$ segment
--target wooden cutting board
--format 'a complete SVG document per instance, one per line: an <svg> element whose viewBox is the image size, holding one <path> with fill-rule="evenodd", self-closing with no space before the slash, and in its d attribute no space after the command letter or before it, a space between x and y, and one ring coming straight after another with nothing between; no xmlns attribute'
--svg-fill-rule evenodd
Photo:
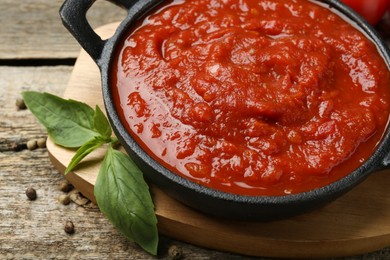
<svg viewBox="0 0 390 260"><path fill-rule="evenodd" d="M170 198L155 186L151 187L157 215L159 232L170 237L204 247L248 255L257 256L303 258L344 256L360 254L380 249L390 245L390 194L389 190L390 180L390 172L383 171L372 175L362 184L349 193L326 206L313 212L285 220L272 222L249 222L231 221L207 216L191 209ZM103 109L99 69L85 52L81 51L76 63L64 96L87 103L93 107L97 104ZM94 201L93 190L94 185L104 153L104 148L101 149L88 156L76 170L65 177L88 198ZM62 173L75 152L57 146L48 140L47 146L52 162ZM98 29L97 32L104 38L111 36L118 24L109 24Z"/></svg>

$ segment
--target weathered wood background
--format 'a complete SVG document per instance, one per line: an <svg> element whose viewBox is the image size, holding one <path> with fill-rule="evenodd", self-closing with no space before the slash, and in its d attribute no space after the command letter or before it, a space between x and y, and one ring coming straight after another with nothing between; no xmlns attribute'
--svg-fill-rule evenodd
<svg viewBox="0 0 390 260"><path fill-rule="evenodd" d="M27 150L25 146L28 140L47 136L44 129L39 125L28 110L18 110L15 105L15 100L20 97L20 91L27 90L47 91L60 96L65 88L72 70L72 65L81 48L63 27L58 15L62 0L0 0L0 178L0 259L156 259L146 253L133 243L126 240L108 221L97 208L89 204L82 206L72 203L66 206L58 202L58 198L63 192L59 190L58 185L64 179L50 163L46 149ZM183 259L237 259L241 256L200 248L161 236L158 258L172 258L167 251L173 245L181 248ZM126 15L125 11L105 1L98 1L87 14L93 27L119 20ZM343 259L390 259L390 247L379 251L360 256L347 257ZM25 191L29 186L37 189L38 199L30 202L26 197ZM75 234L69 235L64 232L64 225L67 220L73 221L75 228Z"/></svg>

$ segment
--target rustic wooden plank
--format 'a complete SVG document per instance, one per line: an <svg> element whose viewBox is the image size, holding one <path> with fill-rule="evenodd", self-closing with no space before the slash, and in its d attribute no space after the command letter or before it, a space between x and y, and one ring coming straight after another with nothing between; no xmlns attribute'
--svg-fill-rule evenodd
<svg viewBox="0 0 390 260"><path fill-rule="evenodd" d="M21 1L7 0L0 0L0 22L1 26L0 55L0 59L57 59L76 58L80 49L80 47L76 41L63 26L58 13L63 0L25 0ZM122 20L126 15L126 11L113 4L103 0L98 0L92 7L87 16L93 28L109 23Z"/></svg>
<svg viewBox="0 0 390 260"><path fill-rule="evenodd" d="M45 131L36 121L28 110L18 110L15 105L15 100L23 90L47 91L54 94L62 95L69 78L72 68L64 66L54 67L0 67L0 238L0 259L156 259L143 251L135 244L126 240L108 221L95 206L90 208L79 206L73 203L67 206L60 204L57 199L63 192L59 191L58 184L65 179L51 164L46 149L14 151L11 146L14 143L26 143L28 140L46 136ZM240 256L204 249L160 236L159 258L169 258L168 249L171 245L179 246L185 259L239 259ZM34 187L37 191L38 197L37 201L29 201L25 194L26 187ZM64 232L64 225L68 219L74 222L76 233L70 236Z"/></svg>
<svg viewBox="0 0 390 260"><path fill-rule="evenodd" d="M0 55L0 59L27 59L31 58L35 59L72 58L76 58L79 52L80 47L76 41L67 31L62 24L59 15L59 10L64 0L25 0L21 1L9 0L0 0L0 22L1 26ZM109 22L119 21L126 16L126 11L111 3L102 0L98 0L89 11L87 16L93 29Z"/></svg>

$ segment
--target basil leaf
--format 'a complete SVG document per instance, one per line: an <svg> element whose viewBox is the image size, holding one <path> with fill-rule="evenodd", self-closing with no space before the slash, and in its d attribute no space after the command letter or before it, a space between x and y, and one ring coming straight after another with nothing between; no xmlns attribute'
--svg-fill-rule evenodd
<svg viewBox="0 0 390 260"><path fill-rule="evenodd" d="M30 91L21 93L27 106L41 124L42 123L47 130L49 135L55 143L65 147L73 148L79 147L90 140L99 135L94 129L94 110L86 104L84 103L73 100L66 100L48 93L42 93Z"/></svg>
<svg viewBox="0 0 390 260"><path fill-rule="evenodd" d="M95 137L81 146L71 160L65 171L65 175L66 174L73 170L78 164L81 160L93 151L101 146L106 143L107 143L107 140L103 138L99 137Z"/></svg>
<svg viewBox="0 0 390 260"><path fill-rule="evenodd" d="M99 208L112 223L116 227L129 239L139 244L145 250L151 254L156 255L158 242L157 220L154 212L154 208L147 184L144 181L142 173L130 158L121 152L115 150L110 146L107 152L98 175L95 185L94 192Z"/></svg>
<svg viewBox="0 0 390 260"><path fill-rule="evenodd" d="M100 106L96 106L95 112L94 115L94 126L98 133L99 132L103 137L108 138L110 138L112 134L111 126L110 125L107 118L106 117L99 107Z"/></svg>

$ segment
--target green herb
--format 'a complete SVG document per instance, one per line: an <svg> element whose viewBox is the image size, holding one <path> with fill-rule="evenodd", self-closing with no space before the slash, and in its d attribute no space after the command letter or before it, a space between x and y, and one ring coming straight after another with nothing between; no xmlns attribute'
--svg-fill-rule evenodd
<svg viewBox="0 0 390 260"><path fill-rule="evenodd" d="M148 187L143 178L142 173L129 156L113 148L118 141L116 137L112 137L112 130L106 117L98 106L94 109L84 103L73 100L66 100L48 93L43 93L28 91L22 93L26 105L34 115L45 127L54 143L67 148L78 148L67 168L65 174L71 171L90 153L105 144L109 145L99 172L94 189L95 196L100 209L112 223L116 227L130 240L134 241L151 254L156 255L158 243L157 221L154 211L154 207Z"/></svg>
<svg viewBox="0 0 390 260"><path fill-rule="evenodd" d="M27 106L36 117L46 128L49 135L56 144L69 148L75 148L79 147L99 134L94 128L94 110L84 103L72 100L66 100L48 93L30 92L24 92L22 95Z"/></svg>
<svg viewBox="0 0 390 260"><path fill-rule="evenodd" d="M102 137L107 138L107 139L111 138L112 132L110 125L106 117L98 106L96 106L96 107L93 120L94 122L94 126L98 133L100 133Z"/></svg>
<svg viewBox="0 0 390 260"><path fill-rule="evenodd" d="M93 151L95 150L104 144L107 143L106 139L99 137L94 137L94 138L88 141L81 146L71 160L65 171L65 175L66 174L72 171L78 164L81 160Z"/></svg>
<svg viewBox="0 0 390 260"><path fill-rule="evenodd" d="M157 231L156 227L157 221L155 217L154 210L148 187L144 181L142 176L142 172L138 169L130 158L121 152L114 150L111 145L106 154L95 185L94 194L103 212L112 223L124 233L127 238L136 242L142 246L147 252L153 252L157 246ZM123 216L127 216L127 221L123 221ZM133 203L136 201L144 202L142 203Z"/></svg>

